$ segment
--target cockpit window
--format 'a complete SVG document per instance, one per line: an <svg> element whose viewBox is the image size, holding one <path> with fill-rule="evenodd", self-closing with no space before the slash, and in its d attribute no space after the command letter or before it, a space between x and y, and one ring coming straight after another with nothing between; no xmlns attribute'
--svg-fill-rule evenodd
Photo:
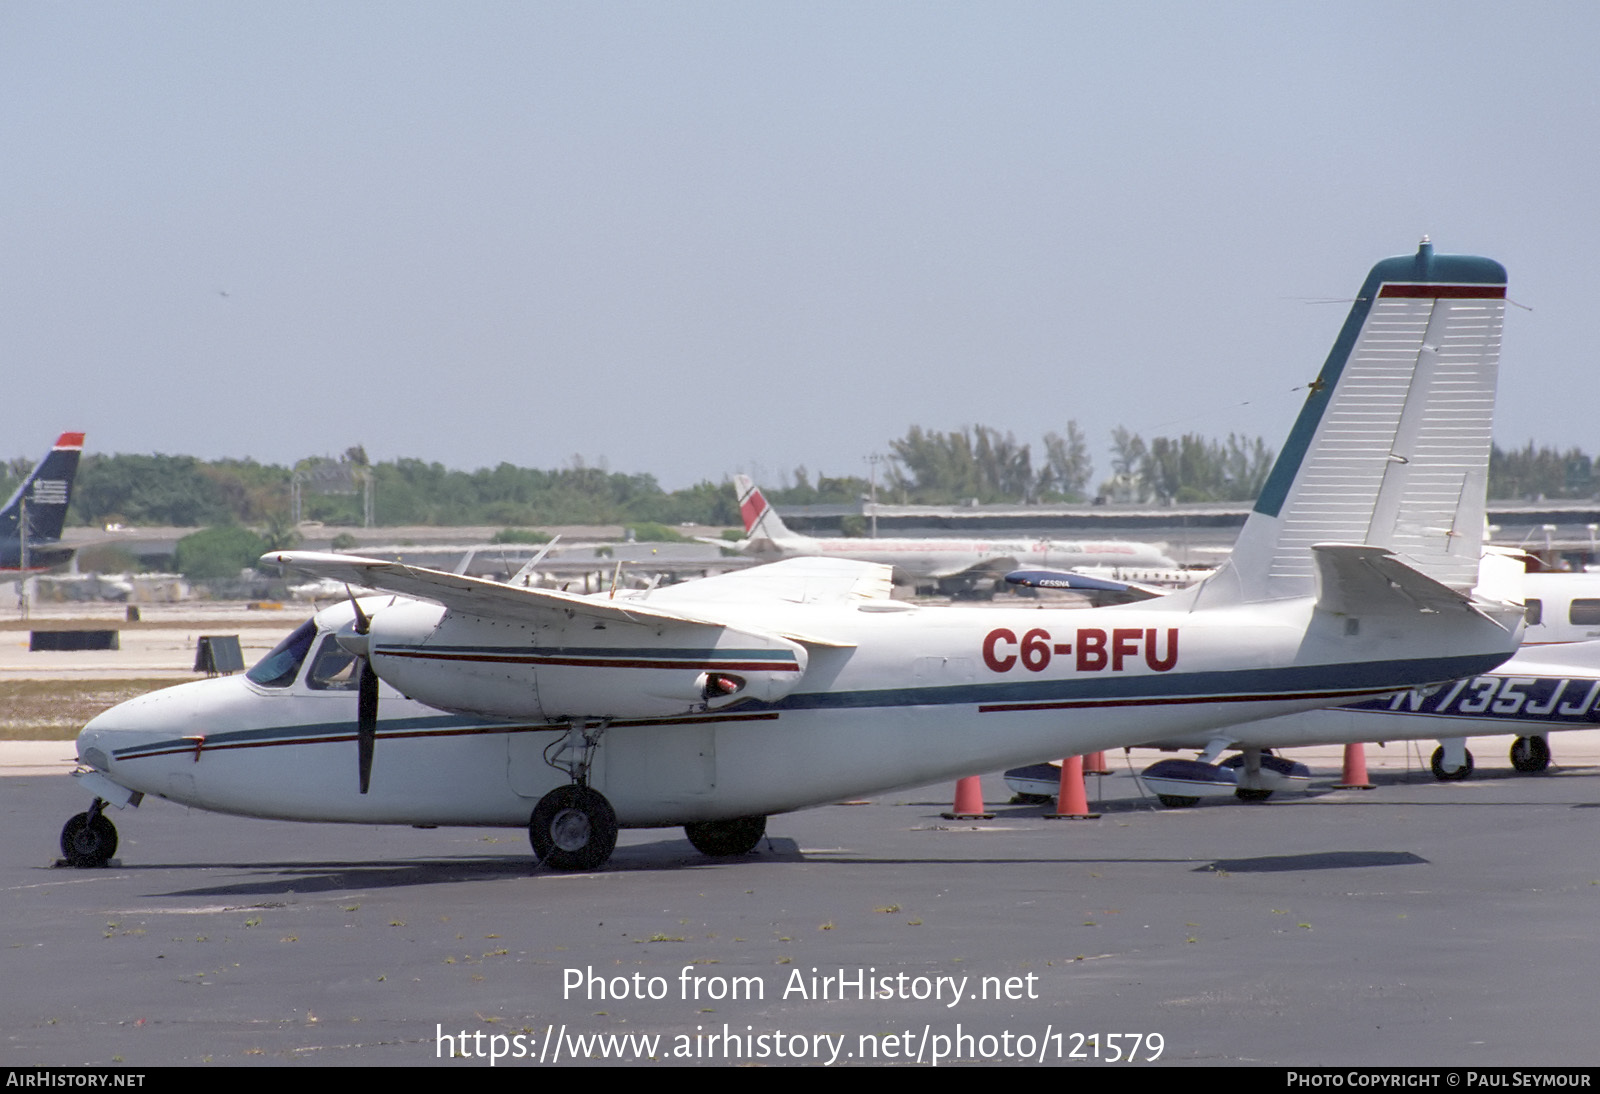
<svg viewBox="0 0 1600 1094"><path fill-rule="evenodd" d="M359 665L354 657L339 646L336 637L330 634L324 638L308 672L306 682L312 690L355 690L359 683Z"/></svg>
<svg viewBox="0 0 1600 1094"><path fill-rule="evenodd" d="M292 684L316 634L314 621L307 620L245 674L248 679L262 687L285 688Z"/></svg>

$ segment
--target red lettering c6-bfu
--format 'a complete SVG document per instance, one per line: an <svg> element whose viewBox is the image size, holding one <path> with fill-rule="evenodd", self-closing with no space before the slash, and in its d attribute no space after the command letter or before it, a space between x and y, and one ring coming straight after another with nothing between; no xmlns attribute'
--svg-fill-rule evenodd
<svg viewBox="0 0 1600 1094"><path fill-rule="evenodd" d="M1019 666L1030 672L1043 672L1055 656L1075 656L1074 668L1079 672L1122 671L1141 657L1150 670L1161 672L1171 670L1178 663L1178 628L1166 628L1163 644L1156 628L1077 628L1073 642L1054 642L1049 632L1041 627L1029 630L1020 637L1009 628L997 628L986 635L982 644L982 659L991 671L1002 673Z"/></svg>

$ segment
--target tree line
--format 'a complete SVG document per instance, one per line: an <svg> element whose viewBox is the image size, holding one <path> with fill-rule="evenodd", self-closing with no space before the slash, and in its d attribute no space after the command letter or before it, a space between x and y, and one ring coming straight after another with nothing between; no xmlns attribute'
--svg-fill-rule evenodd
<svg viewBox="0 0 1600 1094"><path fill-rule="evenodd" d="M355 477L371 475L377 524L533 526L555 524L685 523L736 525L740 519L731 486L706 480L681 490L665 492L652 474L615 472L574 459L564 468L542 470L511 465L465 471L410 458L368 464L359 445L336 460L305 461L296 468L236 459L203 461L191 456L86 454L81 463L68 520L80 525L126 524L200 527L233 524L259 528L273 541L290 529L291 480L310 463L336 464ZM1121 427L1113 430L1109 475L1097 482L1085 435L1075 421L1035 445L983 424L944 432L914 426L889 444L875 488L880 502L931 504L1086 502L1098 497L1121 503L1248 501L1259 492L1275 453L1262 439L1231 435L1221 440L1194 434L1146 438ZM1593 459L1576 447L1562 450L1530 443L1518 450L1492 449L1489 493L1496 498L1581 498L1594 496ZM854 504L873 489L866 475L817 476L801 466L761 486L776 505ZM361 492L326 493L306 484L301 491L301 517L338 527L362 524ZM7 494L23 479L34 461L23 458L0 465Z"/></svg>

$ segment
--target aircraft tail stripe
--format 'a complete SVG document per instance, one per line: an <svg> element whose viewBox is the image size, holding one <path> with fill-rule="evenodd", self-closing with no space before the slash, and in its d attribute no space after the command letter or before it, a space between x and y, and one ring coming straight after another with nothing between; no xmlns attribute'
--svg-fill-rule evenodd
<svg viewBox="0 0 1600 1094"><path fill-rule="evenodd" d="M1504 299L1507 288L1503 285L1487 285L1395 284L1386 284L1379 293L1379 297L1412 297L1470 299Z"/></svg>
<svg viewBox="0 0 1600 1094"><path fill-rule="evenodd" d="M747 534L753 532L757 524L767 508L765 500L758 488L752 488L751 492L741 501L740 506L741 517Z"/></svg>

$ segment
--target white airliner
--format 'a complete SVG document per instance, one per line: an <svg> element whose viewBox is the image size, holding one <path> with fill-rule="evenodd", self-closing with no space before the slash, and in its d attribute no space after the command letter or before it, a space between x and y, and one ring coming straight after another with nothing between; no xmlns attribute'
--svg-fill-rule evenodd
<svg viewBox="0 0 1600 1094"><path fill-rule="evenodd" d="M801 557L830 557L875 562L893 567L896 579L908 584L933 583L946 588L966 588L986 578L991 581L1022 565L1071 567L1086 566L1176 570L1176 562L1164 554L1161 545L1124 541L1075 541L931 538L879 538L807 537L789 530L749 477L741 474L734 477L746 538L728 546L754 557L773 560Z"/></svg>
<svg viewBox="0 0 1600 1094"><path fill-rule="evenodd" d="M889 566L834 558L796 559L632 595L581 596L347 556L284 552L267 558L299 572L387 591L321 611L244 676L197 682L129 701L95 718L79 736L80 779L92 808L67 822L60 841L68 861L87 866L110 860L117 835L103 811L152 794L204 809L274 818L385 824L526 826L537 857L558 869L591 869L607 861L621 827L681 826L707 854L744 853L760 843L770 814L1031 761L1211 729L1491 671L1517 647L1522 606L1475 596L1505 272L1486 258L1434 255L1426 242L1416 255L1382 261L1370 272L1229 560L1211 579L1158 601L1094 609L918 607L891 599Z"/></svg>

